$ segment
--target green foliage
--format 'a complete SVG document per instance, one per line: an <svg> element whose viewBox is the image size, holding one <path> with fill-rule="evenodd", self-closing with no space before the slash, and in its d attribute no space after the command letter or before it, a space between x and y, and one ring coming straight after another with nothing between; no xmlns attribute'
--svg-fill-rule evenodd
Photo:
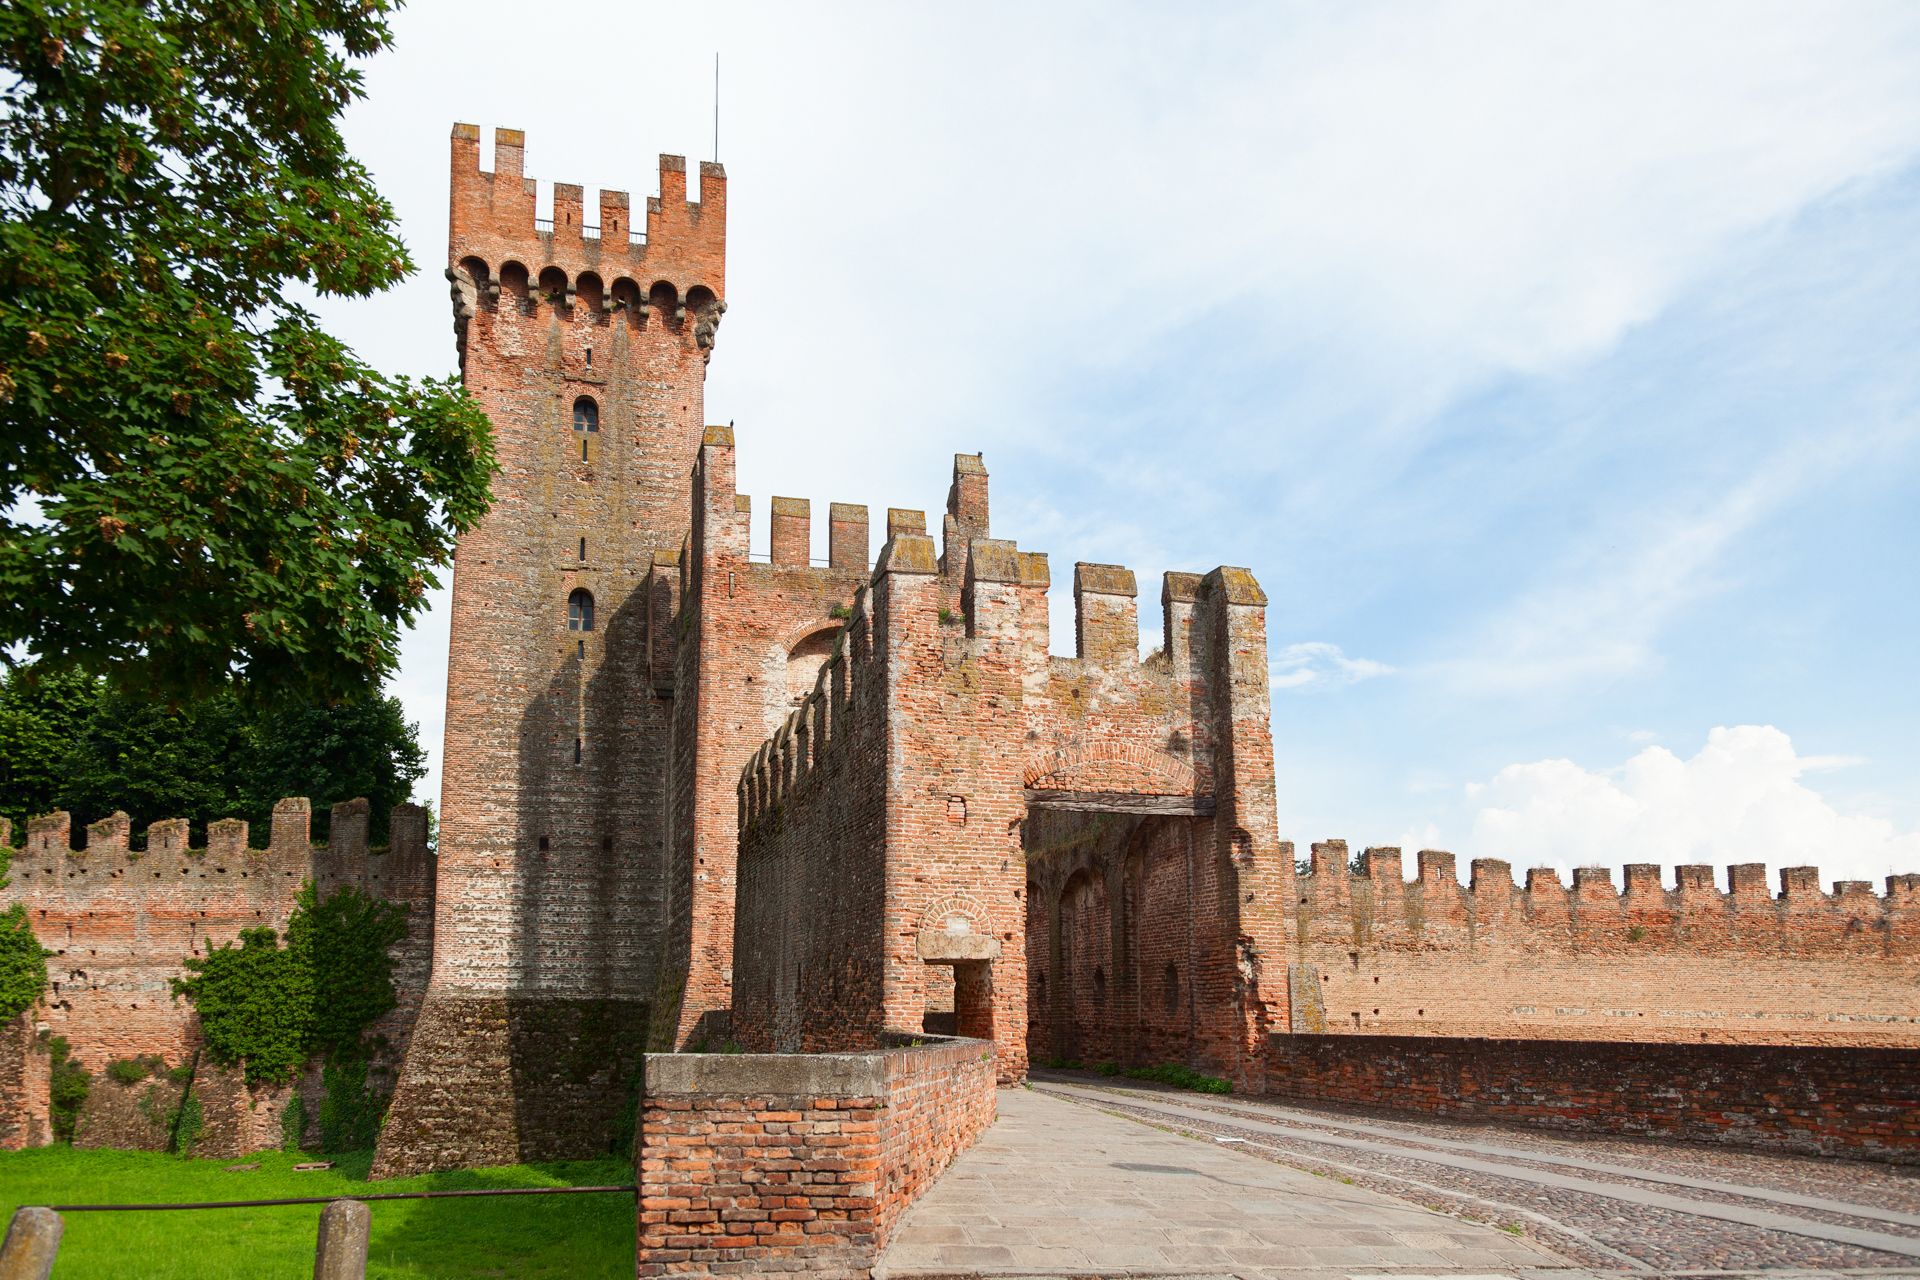
<svg viewBox="0 0 1920 1280"><path fill-rule="evenodd" d="M185 961L190 976L172 981L175 993L192 1001L199 1014L207 1051L220 1066L243 1066L248 1083L285 1083L313 1054L323 1053L332 1061L365 1057L362 1035L370 1024L395 1005L389 947L405 936L404 910L347 886L321 899L311 882L303 885L290 918L284 947L270 927L244 930L237 941Z"/></svg>
<svg viewBox="0 0 1920 1280"><path fill-rule="evenodd" d="M90 1089L91 1074L72 1059L69 1042L63 1037L53 1036L47 1043L50 1060L50 1122L56 1140L70 1144L73 1140L78 1117Z"/></svg>
<svg viewBox="0 0 1920 1280"><path fill-rule="evenodd" d="M130 1086L160 1073L165 1067L158 1059L145 1057L130 1059L114 1059L107 1064L106 1073L109 1078L120 1084Z"/></svg>
<svg viewBox="0 0 1920 1280"><path fill-rule="evenodd" d="M242 931L237 945L226 943L204 956L186 960L191 976L172 980L175 992L190 999L199 1010L207 1052L221 1065L244 1065L247 1083L289 1081L308 1057L313 1008L312 968L292 949L279 946L275 930L265 926Z"/></svg>
<svg viewBox="0 0 1920 1280"><path fill-rule="evenodd" d="M45 960L52 953L40 945L32 930L25 905L16 903L0 912L0 1023L8 1022L32 1006L45 992L48 980Z"/></svg>
<svg viewBox="0 0 1920 1280"><path fill-rule="evenodd" d="M1164 1064L1155 1066L1128 1068L1122 1073L1128 1078L1152 1081L1199 1092L1224 1095L1232 1092L1232 1083L1225 1079L1204 1074L1183 1065Z"/></svg>
<svg viewBox="0 0 1920 1280"><path fill-rule="evenodd" d="M390 808L406 799L426 765L417 734L394 697L367 697L324 706L308 702L248 699L228 691L174 705L118 690L101 680L55 672L36 665L8 672L0 681L0 813L20 826L32 815L64 809L86 822L124 809L138 832L159 819L182 816L198 821L235 815L264 828L274 802L287 795L308 795L325 802L362 796L370 801L373 840L383 839ZM316 812L316 836L327 836L328 812Z"/></svg>
<svg viewBox="0 0 1920 1280"><path fill-rule="evenodd" d="M169 1120L169 1153L190 1157L205 1131L203 1106L189 1085Z"/></svg>
<svg viewBox="0 0 1920 1280"><path fill-rule="evenodd" d="M17 0L0 8L0 513L0 653L25 648L57 668L115 672L125 687L199 695L234 678L328 696L360 690L395 666L400 628L419 612L456 535L484 512L494 455L485 416L455 382L387 377L362 362L293 297L374 295L413 270L387 204L340 136L338 114L363 94L353 62L387 45L392 0L314 0L290 7L235 0Z"/></svg>
<svg viewBox="0 0 1920 1280"><path fill-rule="evenodd" d="M325 1092L319 1114L322 1151L329 1154L368 1149L375 1145L390 1096L369 1085L367 1058L357 1055L337 1055L322 1069Z"/></svg>
<svg viewBox="0 0 1920 1280"><path fill-rule="evenodd" d="M851 618L851 607L844 603L835 603L829 610L829 617L843 621Z"/></svg>
<svg viewBox="0 0 1920 1280"><path fill-rule="evenodd" d="M1077 1060L1062 1058L1037 1060L1035 1065L1049 1069L1072 1071L1091 1071L1108 1078L1121 1077L1155 1082L1200 1092L1215 1094L1228 1094L1232 1092L1232 1083L1225 1079L1204 1074L1184 1065L1166 1064L1138 1067L1127 1067L1111 1062L1097 1063L1089 1067Z"/></svg>
<svg viewBox="0 0 1920 1280"><path fill-rule="evenodd" d="M306 1108L302 1097L296 1092L290 1099L281 1117L281 1150L288 1152L298 1152L303 1149L307 1120Z"/></svg>

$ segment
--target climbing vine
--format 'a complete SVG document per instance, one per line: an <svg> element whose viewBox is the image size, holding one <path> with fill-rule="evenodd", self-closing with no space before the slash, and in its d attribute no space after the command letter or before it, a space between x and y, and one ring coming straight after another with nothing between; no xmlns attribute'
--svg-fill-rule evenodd
<svg viewBox="0 0 1920 1280"><path fill-rule="evenodd" d="M214 949L206 956L185 961L190 976L173 980L175 994L190 999L199 1014L207 1052L221 1066L243 1066L247 1083L286 1083L314 1054L324 1055L329 1062L361 1061L366 1057L365 1030L396 1003L389 948L406 936L404 909L347 886L322 898L310 881L300 889L283 944L272 928L245 929L237 941Z"/></svg>
<svg viewBox="0 0 1920 1280"><path fill-rule="evenodd" d="M45 960L51 953L40 945L31 928L25 906L17 903L0 912L0 1023L8 1022L33 1005L44 993L48 981Z"/></svg>

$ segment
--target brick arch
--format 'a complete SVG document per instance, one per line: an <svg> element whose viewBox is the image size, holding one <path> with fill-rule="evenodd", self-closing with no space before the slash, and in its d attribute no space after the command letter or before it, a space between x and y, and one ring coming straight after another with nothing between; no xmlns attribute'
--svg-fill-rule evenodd
<svg viewBox="0 0 1920 1280"><path fill-rule="evenodd" d="M1025 787L1048 790L1099 791L1154 795L1196 795L1197 777L1190 764L1166 752L1126 741L1067 744L1024 770Z"/></svg>

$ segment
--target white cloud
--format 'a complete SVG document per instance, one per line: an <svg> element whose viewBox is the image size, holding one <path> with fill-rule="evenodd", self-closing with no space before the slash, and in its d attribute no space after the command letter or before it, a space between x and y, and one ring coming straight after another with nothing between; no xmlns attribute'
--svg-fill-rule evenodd
<svg viewBox="0 0 1920 1280"><path fill-rule="evenodd" d="M1648 862L1660 864L1765 862L1771 866L1817 865L1827 879L1876 879L1888 874L1920 871L1920 832L1903 832L1879 817L1841 813L1802 780L1809 771L1832 766L1837 757L1798 755L1788 735L1774 726L1745 726L1713 728L1702 750L1685 760L1663 746L1648 746L1615 768L1592 771L1564 758L1509 765L1487 782L1468 786L1467 796L1474 813L1469 844L1476 855L1508 858L1516 867L1554 866L1564 875L1576 866Z"/></svg>
<svg viewBox="0 0 1920 1280"><path fill-rule="evenodd" d="M1274 690L1299 691L1317 691L1341 687L1395 672L1395 667L1372 659L1348 657L1338 645L1327 642L1304 642L1287 645L1276 652L1270 660L1269 674L1270 684Z"/></svg>

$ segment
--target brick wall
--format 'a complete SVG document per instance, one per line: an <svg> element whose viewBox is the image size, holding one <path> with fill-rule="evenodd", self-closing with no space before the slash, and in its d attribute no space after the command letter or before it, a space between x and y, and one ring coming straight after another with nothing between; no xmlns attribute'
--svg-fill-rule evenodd
<svg viewBox="0 0 1920 1280"><path fill-rule="evenodd" d="M959 1040L840 1055L656 1055L649 1058L636 1143L639 1276L801 1272L828 1277L865 1277L904 1210L993 1119L995 1103L991 1048L978 1041Z"/></svg>
<svg viewBox="0 0 1920 1280"><path fill-rule="evenodd" d="M438 899L440 906L427 1025L440 1030L500 1024L499 1011L552 999L572 1010L588 999L606 1003L590 1020L645 1018L657 986L666 912L666 762L674 704L672 663L659 631L678 585L672 566L689 526L687 476L701 437L705 371L724 309L726 176L717 163L699 166L700 200L690 202L685 159L661 156L658 195L636 210L625 192L604 191L591 215L578 185L555 184L551 225L535 222L536 184L524 174L524 135L497 129L493 171L481 170L479 129L456 125L451 144L448 272L463 383L490 416L500 465L488 514L459 540L453 577ZM463 1152L467 1164L530 1158L528 1150L497 1145L520 1128L481 1123L493 1112L527 1107L532 1078L488 1079L492 1107L447 1107L426 1064L457 1060L459 1045L433 1045L404 1073L386 1141L417 1151ZM483 1056L513 1072L541 1055L514 1052L510 1035ZM395 1124L467 1123L448 1133L394 1132ZM617 1090L592 1102L612 1124L621 1104ZM577 591L592 597L592 627L568 603Z"/></svg>
<svg viewBox="0 0 1920 1280"><path fill-rule="evenodd" d="M1059 851L1096 827L1154 832L1192 864L1190 872L1154 865L1161 882L1147 924L1158 982L1174 955L1187 1012L1178 1053L1245 1075L1285 1001L1285 971L1262 968L1285 951L1281 852L1273 834L1271 747L1267 732L1264 596L1242 569L1168 576L1162 652L1142 662L1131 572L1113 565L1076 566L1077 657L1048 654L1047 559L987 537L986 473L977 456L960 457L945 519L948 543L937 559L920 512L890 512L888 541L870 583L856 592L843 637L807 696L739 772L735 799L741 824L734 924L733 1025L740 1044L754 1050L835 1051L878 1033L944 1025L995 1041L1003 1079L1023 1076L1029 1043L1029 957L1058 968L1051 989L1088 985L1087 1008L1114 982L1112 1043L1136 1032L1142 937L1107 927L1120 904L1082 876L1062 939L1057 908L1073 870Z"/></svg>
<svg viewBox="0 0 1920 1280"><path fill-rule="evenodd" d="M13 856L9 888L0 891L0 905L25 904L36 935L50 951L48 995L26 1015L37 1034L65 1036L74 1059L100 1081L110 1060L155 1056L172 1068L192 1062L200 1039L191 1004L172 996L171 979L186 976L185 960L236 941L242 930L264 926L283 933L301 885L311 879L323 895L347 885L407 907L408 935L393 951L397 1006L370 1029L390 1045L391 1060L376 1064L376 1081L407 1048L424 990L433 941L434 867L426 846L426 811L409 804L393 809L388 847L370 848L367 801L355 800L332 807L329 844L311 842L309 801L297 797L276 803L268 847L250 848L248 823L230 818L209 824L207 848L188 848L189 823L175 818L151 825L141 848L134 848L125 813L88 825L83 847L74 849L70 816L60 812L31 820L24 848ZM235 1105L248 1114L221 1131L216 1152L229 1155L279 1142L278 1116L290 1092L234 1087L248 1095ZM82 1145L120 1145L137 1137L141 1126L123 1118L113 1095L103 1093L79 1119ZM305 1086L310 1111L318 1112L318 1079ZM203 1062L200 1084L216 1074ZM44 1095L44 1071L34 1086Z"/></svg>
<svg viewBox="0 0 1920 1280"><path fill-rule="evenodd" d="M49 1060L34 1032L33 1011L29 1010L0 1026L0 1150L16 1150L47 1145L52 1139L49 1112Z"/></svg>
<svg viewBox="0 0 1920 1280"><path fill-rule="evenodd" d="M1292 895L1296 973L1293 1030L1378 1034L1822 1045L1920 1046L1920 875L1891 876L1881 897L1864 882L1841 882L1825 894L1815 868L1786 868L1774 894L1760 865L1731 867L1721 892L1711 866L1680 866L1669 889L1658 866L1630 865L1621 889L1605 869L1581 869L1570 889L1550 870L1532 870L1521 889L1504 861L1475 860L1469 888L1458 884L1452 854L1422 851L1415 880L1403 881L1399 849L1369 849L1352 871L1344 842L1314 845L1311 875L1300 877Z"/></svg>
<svg viewBox="0 0 1920 1280"><path fill-rule="evenodd" d="M1920 1050L1707 1044L1671 1045L1444 1037L1277 1035L1271 1038L1266 1077L1268 1093L1284 1097L1388 1107L1462 1118L1513 1121L1576 1132L1628 1134L1724 1142L1736 1145L1920 1163Z"/></svg>

